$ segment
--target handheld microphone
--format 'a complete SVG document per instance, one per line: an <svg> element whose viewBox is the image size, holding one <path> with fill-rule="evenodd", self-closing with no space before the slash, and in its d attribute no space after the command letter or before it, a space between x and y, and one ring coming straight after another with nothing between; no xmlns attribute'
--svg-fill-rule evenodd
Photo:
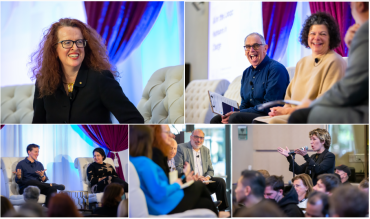
<svg viewBox="0 0 370 219"><path fill-rule="evenodd" d="M315 58L315 63L318 63L319 61L319 59L317 58Z"/></svg>
<svg viewBox="0 0 370 219"><path fill-rule="evenodd" d="M299 148L299 150L307 151L308 150L308 146L304 146L304 147ZM293 151L291 151L287 154L293 154L296 152Z"/></svg>

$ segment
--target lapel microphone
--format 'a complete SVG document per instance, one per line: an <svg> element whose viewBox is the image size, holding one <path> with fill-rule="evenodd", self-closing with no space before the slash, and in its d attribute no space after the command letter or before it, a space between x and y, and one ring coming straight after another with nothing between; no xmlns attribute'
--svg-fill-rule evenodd
<svg viewBox="0 0 370 219"><path fill-rule="evenodd" d="M318 63L319 61L319 59L317 58L315 58L315 63Z"/></svg>

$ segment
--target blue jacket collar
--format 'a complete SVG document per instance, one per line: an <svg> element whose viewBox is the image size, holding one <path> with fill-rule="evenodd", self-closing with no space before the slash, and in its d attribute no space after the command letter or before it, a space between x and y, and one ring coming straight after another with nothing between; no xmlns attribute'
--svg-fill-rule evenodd
<svg viewBox="0 0 370 219"><path fill-rule="evenodd" d="M264 68L270 60L270 59L267 54L265 57L259 65L255 68L254 69L252 65L252 69L254 70L260 70Z"/></svg>

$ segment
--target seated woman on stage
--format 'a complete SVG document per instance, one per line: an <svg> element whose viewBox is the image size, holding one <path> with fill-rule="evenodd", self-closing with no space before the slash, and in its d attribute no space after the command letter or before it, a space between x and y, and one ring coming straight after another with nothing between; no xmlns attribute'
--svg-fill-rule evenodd
<svg viewBox="0 0 370 219"><path fill-rule="evenodd" d="M33 74L32 79L36 79L35 91L33 104L34 114L32 123L76 123L80 124L89 123L112 123L110 113L112 113L120 123L144 123L144 119L136 108L125 95L120 85L115 79L119 74L110 63L106 48L102 39L96 31L82 22L76 19L64 18L52 24L44 36L37 51L31 57Z"/></svg>
<svg viewBox="0 0 370 219"><path fill-rule="evenodd" d="M295 69L295 74L286 91L285 100L291 100L302 101L306 99L313 100L325 93L328 90L338 81L343 77L347 64L343 58L333 50L339 46L341 41L339 28L335 19L329 14L322 12L318 12L307 18L300 34L300 41L303 46L311 49L312 54L301 59L298 62ZM260 123L287 123L289 116L298 108L289 104L286 104L282 107L274 107L270 109L269 116L263 117L259 117L253 122Z"/></svg>
<svg viewBox="0 0 370 219"><path fill-rule="evenodd" d="M178 178L173 184L169 184L169 180L164 170L151 159L153 152L152 146L153 140L153 129L147 126L134 125L130 125L130 160L135 167L140 180L140 186L145 196L149 213L149 214L154 215L172 214L186 211L191 209L204 208L212 210L217 216L218 214L217 210L212 200L209 191L202 189L203 184L198 181L183 189L181 187L183 184L181 178ZM163 158L163 162L166 162L165 156L162 154Z"/></svg>
<svg viewBox="0 0 370 219"><path fill-rule="evenodd" d="M296 191L297 191L299 204L298 203L298 207L302 209L302 208L305 209L307 205L307 200L309 193L311 193L313 190L313 183L311 177L308 175L303 173L296 176L292 179L293 185Z"/></svg>
<svg viewBox="0 0 370 219"><path fill-rule="evenodd" d="M118 177L118 175L112 165L111 165L107 163L103 162L106 158L106 156L104 150L100 148L95 148L93 151L94 158L94 162L89 165L87 169L87 174L89 182L90 180L91 185L91 189L93 193L96 193L103 192L106 186L114 182L120 184L124 190L124 193L128 192L128 185L125 181Z"/></svg>
<svg viewBox="0 0 370 219"><path fill-rule="evenodd" d="M312 179L314 186L317 182L317 176L321 174L328 173L334 173L335 163L335 155L328 151L331 141L330 135L327 130L318 128L309 132L309 137L311 141L311 146L312 150L316 152L309 157L306 150L297 149L293 151L297 154L303 156L306 162L304 164L300 165L293 161L292 156L289 154L290 150L286 146L286 150L280 147L278 148L278 152L287 158L289 165L289 171L293 171L293 164L294 166L294 174L300 174L305 173L309 175Z"/></svg>

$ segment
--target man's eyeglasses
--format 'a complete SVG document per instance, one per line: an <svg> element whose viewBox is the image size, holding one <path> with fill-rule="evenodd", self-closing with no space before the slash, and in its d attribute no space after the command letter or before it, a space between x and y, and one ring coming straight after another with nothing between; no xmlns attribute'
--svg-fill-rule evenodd
<svg viewBox="0 0 370 219"><path fill-rule="evenodd" d="M87 40L81 39L79 40L74 41L70 40L67 40L61 41L55 44L55 45L59 43L61 43L63 48L68 49L73 47L74 43L75 43L78 48L84 48L86 45Z"/></svg>
<svg viewBox="0 0 370 219"><path fill-rule="evenodd" d="M202 137L194 135L193 137L196 139L204 140L204 137Z"/></svg>
<svg viewBox="0 0 370 219"><path fill-rule="evenodd" d="M252 45L247 45L243 46L246 51L249 51L251 48L252 46L254 50L258 50L260 46L264 45L265 44L260 44L256 43Z"/></svg>

